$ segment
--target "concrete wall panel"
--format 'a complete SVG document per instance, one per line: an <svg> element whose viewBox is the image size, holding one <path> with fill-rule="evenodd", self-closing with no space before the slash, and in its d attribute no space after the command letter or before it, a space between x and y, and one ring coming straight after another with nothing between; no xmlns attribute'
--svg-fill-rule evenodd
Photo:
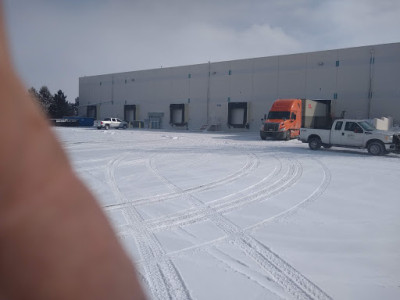
<svg viewBox="0 0 400 300"><path fill-rule="evenodd" d="M279 67L278 74L278 98L306 98L306 78L307 54L297 54L293 55L284 56L280 57L278 63Z"/></svg>
<svg viewBox="0 0 400 300"><path fill-rule="evenodd" d="M336 67L337 55L337 51L323 51L325 52L320 52L308 54L306 59L307 63L305 78L306 84L306 91L305 98L310 99L333 99L334 95L337 91L337 72L338 68Z"/></svg>

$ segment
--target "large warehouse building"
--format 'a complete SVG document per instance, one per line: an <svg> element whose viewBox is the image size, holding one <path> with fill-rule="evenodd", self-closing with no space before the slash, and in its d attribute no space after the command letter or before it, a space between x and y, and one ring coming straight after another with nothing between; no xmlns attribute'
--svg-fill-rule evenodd
<svg viewBox="0 0 400 300"><path fill-rule="evenodd" d="M258 131L263 117L277 98L332 99L334 117L359 118L393 117L395 123L400 123L400 43L386 44L297 54L266 57L165 68L83 77L79 78L80 115L100 119L107 117L117 117L131 122L132 126L138 126L157 129L181 128L195 130L210 128L226 130L247 130Z"/></svg>

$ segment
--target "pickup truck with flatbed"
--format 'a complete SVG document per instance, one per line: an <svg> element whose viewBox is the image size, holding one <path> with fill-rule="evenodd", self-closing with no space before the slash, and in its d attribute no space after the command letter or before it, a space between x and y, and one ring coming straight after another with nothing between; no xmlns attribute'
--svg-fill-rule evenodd
<svg viewBox="0 0 400 300"><path fill-rule="evenodd" d="M318 150L322 147L329 148L333 146L342 147L363 149L367 149L370 154L375 155L382 155L391 152L396 153L400 153L400 132L376 130L370 123L364 120L338 119L333 122L331 129L323 129L301 128L300 131L299 140L309 144L309 148L313 150Z"/></svg>
<svg viewBox="0 0 400 300"><path fill-rule="evenodd" d="M125 129L128 127L128 123L119 119L120 118L106 118L103 120L95 120L93 126L98 128L96 129L101 129L103 128L107 130L111 128L115 128L119 129L120 128Z"/></svg>

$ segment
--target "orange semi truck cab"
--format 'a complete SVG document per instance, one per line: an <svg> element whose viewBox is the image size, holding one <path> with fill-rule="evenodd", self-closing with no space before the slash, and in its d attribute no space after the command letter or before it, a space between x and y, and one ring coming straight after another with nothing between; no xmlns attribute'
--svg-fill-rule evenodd
<svg viewBox="0 0 400 300"><path fill-rule="evenodd" d="M277 99L273 104L267 116L265 116L263 124L260 130L260 136L263 141L268 137L271 137L277 139L283 139L287 140L298 137L300 130L302 122L302 99Z"/></svg>
<svg viewBox="0 0 400 300"><path fill-rule="evenodd" d="M321 129L329 128L332 121L331 108L332 100L324 100L320 99L316 100L304 99L277 99L273 104L268 114L264 116L262 128L260 128L260 136L263 141L268 137L279 139L290 140L299 136L301 127Z"/></svg>

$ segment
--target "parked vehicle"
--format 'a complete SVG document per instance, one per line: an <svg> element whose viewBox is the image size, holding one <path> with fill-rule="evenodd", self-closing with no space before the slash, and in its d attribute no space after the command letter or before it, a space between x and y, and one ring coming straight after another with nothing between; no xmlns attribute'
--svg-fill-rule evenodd
<svg viewBox="0 0 400 300"><path fill-rule="evenodd" d="M331 101L329 100L292 99L277 99L273 104L268 114L264 116L262 127L260 129L260 137L263 141L268 137L287 140L299 137L301 127L307 127L326 128L330 125L331 119Z"/></svg>
<svg viewBox="0 0 400 300"><path fill-rule="evenodd" d="M100 121L98 120L94 121L94 125L92 125L98 128L96 129L101 129L103 128L107 130L111 128L115 128L119 129L120 128L125 129L128 127L128 123L117 118L105 118L105 119Z"/></svg>
<svg viewBox="0 0 400 300"><path fill-rule="evenodd" d="M311 150L318 150L322 147L329 148L333 146L367 149L370 154L375 155L382 155L391 152L400 153L400 132L385 131L377 130L371 124L364 120L339 119L334 121L330 129L301 128L299 139L304 143L308 143Z"/></svg>

